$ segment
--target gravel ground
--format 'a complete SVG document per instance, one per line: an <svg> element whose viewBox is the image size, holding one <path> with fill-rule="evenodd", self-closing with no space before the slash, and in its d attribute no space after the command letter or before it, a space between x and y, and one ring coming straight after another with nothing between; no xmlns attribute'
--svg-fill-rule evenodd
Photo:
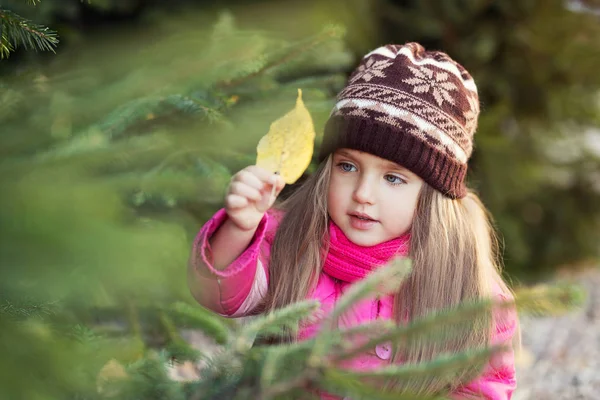
<svg viewBox="0 0 600 400"><path fill-rule="evenodd" d="M586 290L588 297L585 305L582 309L560 317L531 318L527 317L521 318L523 351L518 359L517 368L518 387L513 396L513 400L535 400L539 399L558 400L600 400L600 268L590 268L569 277L569 279L582 285Z"/></svg>

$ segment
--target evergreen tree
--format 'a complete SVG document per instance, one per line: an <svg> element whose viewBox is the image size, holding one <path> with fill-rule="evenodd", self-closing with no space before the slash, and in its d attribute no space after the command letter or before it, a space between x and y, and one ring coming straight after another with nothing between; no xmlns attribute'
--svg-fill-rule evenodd
<svg viewBox="0 0 600 400"><path fill-rule="evenodd" d="M18 46L22 46L27 49L31 49L47 51L53 51L59 42L56 33L48 28L34 23L7 9L0 7L0 59L7 58L11 52L15 50ZM28 0L29 4L34 5L40 0Z"/></svg>
<svg viewBox="0 0 600 400"><path fill-rule="evenodd" d="M368 382L408 376L416 378L436 373L451 380L456 370L484 362L495 349L477 349L423 365L395 367L365 375L341 370L324 356L337 360L365 349L344 343L359 332L371 335L369 345L391 340L402 340L437 329L453 335L453 327L478 312L490 311L488 303L470 304L404 326L368 325L348 331L324 330L316 339L302 343L269 347L251 346L256 335L277 333L281 328L294 329L300 319L310 318L317 304L305 302L253 320L241 327L195 306L186 288L185 271L190 244L201 223L221 205L224 188L233 172L254 162L256 144L272 121L292 107L299 86L320 132L333 103L333 96L345 83L345 72L355 63L341 38L343 30L334 26L301 40L290 40L261 31L239 30L230 14L223 14L213 27L210 15L195 19L196 26L212 26L208 32L201 28L184 28L185 20L177 21L178 31L168 31L168 24L156 27L158 40L127 43L104 50L102 44L78 59L65 57L44 70L27 72L9 82L1 82L0 130L0 268L0 329L4 356L0 364L2 398L56 399L137 398L151 399L284 398L307 393L306 387L323 389L355 398L407 398L408 393L386 393ZM166 365L173 361L196 360L203 355L189 346L181 337L181 327L201 329L223 347L223 352L212 358L200 381L184 384L169 380ZM397 265L365 281L338 304L336 314L381 284L399 285L407 265ZM555 288L559 293L520 295L525 309L545 310L579 301L579 293L571 288Z"/></svg>

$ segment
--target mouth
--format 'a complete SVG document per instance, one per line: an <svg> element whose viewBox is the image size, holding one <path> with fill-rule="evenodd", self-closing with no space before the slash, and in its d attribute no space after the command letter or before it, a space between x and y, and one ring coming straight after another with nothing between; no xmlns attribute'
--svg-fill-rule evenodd
<svg viewBox="0 0 600 400"><path fill-rule="evenodd" d="M348 215L355 217L360 220L366 221L379 222L367 214L358 212L352 212Z"/></svg>

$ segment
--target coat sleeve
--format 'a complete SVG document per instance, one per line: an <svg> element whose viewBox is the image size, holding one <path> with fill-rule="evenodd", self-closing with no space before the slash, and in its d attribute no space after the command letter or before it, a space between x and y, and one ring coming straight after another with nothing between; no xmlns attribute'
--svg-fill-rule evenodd
<svg viewBox="0 0 600 400"><path fill-rule="evenodd" d="M508 350L493 355L480 376L471 382L458 388L449 398L455 400L477 399L496 400L510 400L516 387L516 379L513 341L519 333L518 324L518 318L515 308L507 309L503 308L494 311L494 321L495 327L491 342L492 345L499 345L503 344L507 345ZM511 296L500 294L498 296L499 300L510 300Z"/></svg>
<svg viewBox="0 0 600 400"><path fill-rule="evenodd" d="M268 263L270 256L270 240L266 237L269 227L273 228L277 221L267 213L260 222L255 234L247 248L242 254L223 270L216 270L212 264L212 253L209 240L227 218L225 210L221 209L203 226L194 241L188 264L188 286L193 297L203 306L223 316L230 317L242 317L248 315L260 302L266 293L268 285Z"/></svg>

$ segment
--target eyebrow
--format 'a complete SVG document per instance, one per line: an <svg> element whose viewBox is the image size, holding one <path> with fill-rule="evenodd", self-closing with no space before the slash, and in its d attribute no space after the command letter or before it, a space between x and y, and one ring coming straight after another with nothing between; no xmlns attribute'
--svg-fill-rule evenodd
<svg viewBox="0 0 600 400"><path fill-rule="evenodd" d="M338 150L336 153L342 156L345 156L349 158L354 158L354 156L350 153L344 150Z"/></svg>
<svg viewBox="0 0 600 400"><path fill-rule="evenodd" d="M397 170L408 175L412 175L412 172L406 168L394 162L389 160L385 160L385 162L383 165L384 168L389 169ZM344 156L352 159L356 159L355 155L354 157L350 152L343 150L338 150L337 152L340 156Z"/></svg>
<svg viewBox="0 0 600 400"><path fill-rule="evenodd" d="M389 169L394 169L409 173L410 173L410 171L404 167L398 164L391 161L386 160L386 164L385 162L384 166Z"/></svg>

